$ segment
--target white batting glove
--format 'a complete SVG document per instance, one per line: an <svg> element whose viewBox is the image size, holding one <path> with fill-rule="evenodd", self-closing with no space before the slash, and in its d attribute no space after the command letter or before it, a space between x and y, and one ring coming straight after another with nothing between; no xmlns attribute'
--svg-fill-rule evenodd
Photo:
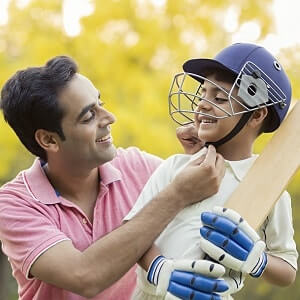
<svg viewBox="0 0 300 300"><path fill-rule="evenodd" d="M152 284L156 286L156 295L165 297L165 299L193 299L197 300L212 299L222 299L220 295L228 290L228 284L224 280L219 278L224 274L225 270L223 266L209 261L201 260L171 260L159 255L152 262L147 273L147 280Z"/></svg>
<svg viewBox="0 0 300 300"><path fill-rule="evenodd" d="M225 266L236 271L247 273L254 277L260 277L265 269L267 264L267 256L265 252L265 244L260 238L253 228L236 212L230 209L219 207L214 207L212 213L208 212L202 213L201 218L204 227L200 228L201 238L200 243L202 250L215 260Z"/></svg>

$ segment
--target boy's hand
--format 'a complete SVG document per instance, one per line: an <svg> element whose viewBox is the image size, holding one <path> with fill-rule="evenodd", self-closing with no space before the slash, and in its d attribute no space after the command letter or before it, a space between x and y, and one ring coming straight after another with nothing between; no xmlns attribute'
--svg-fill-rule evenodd
<svg viewBox="0 0 300 300"><path fill-rule="evenodd" d="M186 154L192 154L196 153L203 147L205 143L203 141L199 140L196 128L195 128L194 124L190 124L188 125L182 126L177 128L176 130L176 134L178 139L182 145Z"/></svg>
<svg viewBox="0 0 300 300"><path fill-rule="evenodd" d="M223 266L209 261L201 260L175 260L167 259L162 256L157 256L153 261L150 266L147 273L147 280L152 284L156 286L156 295L165 297L164 299L200 299L222 299L220 295L228 290L228 285L225 280L219 278L224 274L225 270Z"/></svg>
<svg viewBox="0 0 300 300"><path fill-rule="evenodd" d="M201 238L200 244L203 251L216 261L231 269L249 274L254 277L260 277L267 265L267 256L265 252L265 244L251 226L236 212L230 209L219 207L214 207L213 213L207 212L201 213L201 219L204 227L200 228Z"/></svg>

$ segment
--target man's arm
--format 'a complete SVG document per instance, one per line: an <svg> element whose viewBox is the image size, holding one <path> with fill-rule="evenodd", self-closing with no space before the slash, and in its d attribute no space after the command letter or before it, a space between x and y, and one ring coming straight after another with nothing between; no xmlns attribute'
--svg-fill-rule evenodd
<svg viewBox="0 0 300 300"><path fill-rule="evenodd" d="M201 157L193 161L176 176L173 182L162 191L139 213L133 219L99 240L82 252L75 249L70 241L62 242L52 247L40 256L31 267L30 274L43 281L86 297L93 297L123 276L141 257L150 247L160 233L175 216L184 207L205 198L217 192L225 171L223 158L217 154L214 148L210 146L205 157Z"/></svg>

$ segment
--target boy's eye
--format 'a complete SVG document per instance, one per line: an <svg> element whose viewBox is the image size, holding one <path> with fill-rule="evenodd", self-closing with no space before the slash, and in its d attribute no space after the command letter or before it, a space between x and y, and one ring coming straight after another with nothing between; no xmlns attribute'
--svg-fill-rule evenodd
<svg viewBox="0 0 300 300"><path fill-rule="evenodd" d="M228 99L227 98L215 97L215 102L219 103L223 103L228 101Z"/></svg>

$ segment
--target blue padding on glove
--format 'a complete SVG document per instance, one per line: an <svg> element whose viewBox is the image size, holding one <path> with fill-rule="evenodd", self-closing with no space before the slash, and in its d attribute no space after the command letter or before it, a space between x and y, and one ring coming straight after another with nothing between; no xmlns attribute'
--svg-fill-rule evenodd
<svg viewBox="0 0 300 300"><path fill-rule="evenodd" d="M196 291L188 287L180 285L174 282L170 282L169 286L168 291L181 299L188 300L192 299L193 300L221 300L220 296L216 294L211 294L203 293L205 292Z"/></svg>
<svg viewBox="0 0 300 300"><path fill-rule="evenodd" d="M179 284L184 285L188 287L191 287L196 290L210 293L213 292L224 292L228 289L228 285L227 284L224 280L220 280L211 278L204 276L195 274L190 272L178 271L174 270L172 273L170 280Z"/></svg>
<svg viewBox="0 0 300 300"><path fill-rule="evenodd" d="M220 248L221 248L231 255L240 260L244 261L247 259L249 252L230 239L230 238L210 228L206 227L201 227L200 230L201 235L206 239L214 244Z"/></svg>
<svg viewBox="0 0 300 300"><path fill-rule="evenodd" d="M227 282L220 277L225 273L224 267L218 264L216 264L203 260L199 260L195 261L191 260L175 260L167 259L163 256L158 256L152 261L148 271L147 278L149 282L156 286L156 295L165 297L168 291L172 294L181 299L194 299L204 300L221 299L219 293L227 291L229 287Z"/></svg>
<svg viewBox="0 0 300 300"><path fill-rule="evenodd" d="M239 229L237 224L226 218L210 212L205 212L201 214L201 221L206 225L219 232L224 234L229 237L249 252L252 250L253 246L253 242L244 232Z"/></svg>

